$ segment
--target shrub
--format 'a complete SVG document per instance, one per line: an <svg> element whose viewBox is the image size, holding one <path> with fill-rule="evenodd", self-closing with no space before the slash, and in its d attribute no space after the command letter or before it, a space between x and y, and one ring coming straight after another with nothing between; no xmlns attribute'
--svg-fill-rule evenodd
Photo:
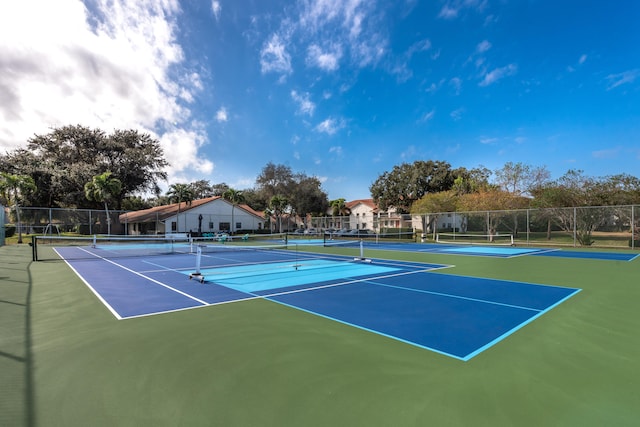
<svg viewBox="0 0 640 427"><path fill-rule="evenodd" d="M16 226L12 224L5 224L5 237L7 238L11 237L15 234L16 230Z"/></svg>

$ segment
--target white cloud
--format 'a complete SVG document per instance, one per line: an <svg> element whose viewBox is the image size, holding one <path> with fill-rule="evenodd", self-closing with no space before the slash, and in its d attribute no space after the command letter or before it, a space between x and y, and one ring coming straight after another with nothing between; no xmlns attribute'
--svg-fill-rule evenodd
<svg viewBox="0 0 640 427"><path fill-rule="evenodd" d="M587 55L585 54L584 54L580 56L579 60L579 64L583 64L585 63L587 59Z"/></svg>
<svg viewBox="0 0 640 427"><path fill-rule="evenodd" d="M343 153L343 148L340 146L333 146L329 148L329 153L334 155L338 157L342 157Z"/></svg>
<svg viewBox="0 0 640 427"><path fill-rule="evenodd" d="M480 139L480 143L486 145L493 145L497 143L498 142L498 138L492 137L481 137Z"/></svg>
<svg viewBox="0 0 640 427"><path fill-rule="evenodd" d="M442 8L438 16L438 17L446 19L453 19L457 17L460 10L448 4L445 4Z"/></svg>
<svg viewBox="0 0 640 427"><path fill-rule="evenodd" d="M281 21L278 29L267 38L261 53L261 66L263 73L272 72L285 76L294 72L289 51L293 52L299 49L306 51L306 65L319 68L325 71L336 71L345 59L358 68L376 66L388 50L389 41L382 21L384 14L377 10L378 3L364 0L300 0L298 8L290 8ZM295 46L289 47L290 43Z"/></svg>
<svg viewBox="0 0 640 427"><path fill-rule="evenodd" d="M489 41L485 40L484 40L478 44L476 48L476 51L479 53L483 53L491 49L492 45Z"/></svg>
<svg viewBox="0 0 640 427"><path fill-rule="evenodd" d="M180 127L191 127L190 105L202 88L201 76L186 67L183 50L176 41L177 19L180 12L178 0L166 0L162 2L134 2L123 0L98 0L91 2L90 10L81 0L33 0L28 2L0 2L0 149L10 150L23 145L34 134L46 134L53 127L75 124L100 128L108 132L114 129L137 129L158 136L164 149L168 144L178 152L191 154L193 159L183 158L182 164L191 165L198 156L197 149L207 139L200 127L184 130L181 135L161 136L167 123ZM207 161L200 159L198 167L207 167ZM176 144L187 149L175 149Z"/></svg>
<svg viewBox="0 0 640 427"><path fill-rule="evenodd" d="M346 126L345 120L341 119L329 118L319 123L315 128L315 130L320 133L325 133L329 135L333 135Z"/></svg>
<svg viewBox="0 0 640 427"><path fill-rule="evenodd" d="M273 72L287 75L292 73L291 60L290 54L286 51L286 47L283 41L279 35L273 34L271 38L264 44L260 57L261 69L263 73Z"/></svg>
<svg viewBox="0 0 640 427"><path fill-rule="evenodd" d="M479 84L479 86L488 86L492 84L505 77L513 75L517 72L517 66L514 64L510 64L504 67L497 68L485 74L482 80Z"/></svg>
<svg viewBox="0 0 640 427"><path fill-rule="evenodd" d="M427 112L422 115L418 121L418 123L425 123L431 121L435 115L435 110L430 110L432 111Z"/></svg>
<svg viewBox="0 0 640 427"><path fill-rule="evenodd" d="M191 169L203 174L210 174L214 168L214 163L206 159L199 158L198 153L198 149L207 142L202 132L195 130L176 129L175 131L164 133L160 138L160 143L166 153L172 153L167 159L171 165L171 169L169 174L170 182L172 176L182 173L186 170Z"/></svg>
<svg viewBox="0 0 640 427"><path fill-rule="evenodd" d="M463 10L468 9L472 9L478 12L482 12L486 8L487 4L487 0L447 0L443 6L438 16L439 18L448 19L454 19L458 17Z"/></svg>
<svg viewBox="0 0 640 427"><path fill-rule="evenodd" d="M228 120L228 113L226 108L225 107L221 107L216 113L215 117L218 122L227 122Z"/></svg>
<svg viewBox="0 0 640 427"><path fill-rule="evenodd" d="M464 114L465 109L461 107L461 108L454 110L450 113L450 117L454 120L457 121L461 119L462 117L463 112Z"/></svg>
<svg viewBox="0 0 640 427"><path fill-rule="evenodd" d="M453 88L455 92L456 95L459 95L461 91L462 85L462 81L460 78L456 77L450 79L449 83Z"/></svg>
<svg viewBox="0 0 640 427"><path fill-rule="evenodd" d="M606 77L609 82L607 89L610 90L615 88L621 85L626 84L633 83L640 75L640 69L629 70L624 72L615 74L611 74Z"/></svg>
<svg viewBox="0 0 640 427"><path fill-rule="evenodd" d="M298 105L298 114L312 116L315 110L315 104L308 98L310 97L309 93L300 94L294 90L290 92L292 98Z"/></svg>
<svg viewBox="0 0 640 427"><path fill-rule="evenodd" d="M220 2L216 0L213 0L211 3L211 8L216 20L218 20L222 9Z"/></svg>
<svg viewBox="0 0 640 427"><path fill-rule="evenodd" d="M424 90L428 93L434 93L438 91L442 85L446 82L444 81L446 80L442 79L436 83L434 82L433 82Z"/></svg>
<svg viewBox="0 0 640 427"><path fill-rule="evenodd" d="M620 148L619 147L617 148L605 149L601 150L597 150L592 152L592 157L598 159L613 159L618 157L620 152Z"/></svg>
<svg viewBox="0 0 640 427"><path fill-rule="evenodd" d="M406 52L406 56L410 58L411 57L416 53L417 53L429 50L431 47L431 42L429 39L425 39L414 43Z"/></svg>
<svg viewBox="0 0 640 427"><path fill-rule="evenodd" d="M317 44L312 44L307 51L307 64L321 69L325 71L334 71L338 69L340 60L342 56L342 50L340 45L334 45L328 50L322 50Z"/></svg>

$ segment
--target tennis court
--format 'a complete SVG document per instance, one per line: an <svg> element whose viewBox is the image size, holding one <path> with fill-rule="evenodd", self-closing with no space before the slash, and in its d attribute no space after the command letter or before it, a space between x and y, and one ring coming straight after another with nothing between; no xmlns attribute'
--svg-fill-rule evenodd
<svg viewBox="0 0 640 427"><path fill-rule="evenodd" d="M72 246L54 247L55 252L62 257L118 320L261 298L461 360L466 361L502 340L577 293L580 289L539 284L437 274L433 271L447 269L448 265L383 260L364 257L364 243L344 241L327 245L320 241L308 240L257 246L212 243L200 244L172 241L123 239ZM465 254L524 254L530 251L513 248L474 248L461 248ZM353 255L308 252L308 248L319 247L327 250L351 248ZM448 248L453 254L459 248Z"/></svg>
<svg viewBox="0 0 640 427"><path fill-rule="evenodd" d="M360 259L359 247L324 248L305 241L284 260L276 248L263 256L234 250L225 255L205 251L200 268L205 284L193 277L196 256L184 245L150 244L151 256L131 256L128 249L86 247L63 263L48 244L42 262L31 262L30 246L0 247L0 311L2 330L0 345L0 425L46 426L221 425L233 426L418 425L606 425L629 426L637 424L637 361L640 357L637 277L640 273L637 251L568 250L540 253L490 255L426 249L431 246L412 243L388 247L373 243L364 245L365 263ZM331 277L331 270L340 271L344 278Z"/></svg>
<svg viewBox="0 0 640 427"><path fill-rule="evenodd" d="M637 252L629 252L589 250L570 250L558 248L533 247L513 247L496 245L478 244L474 245L464 244L443 244L431 243L427 244L419 243L390 243L382 241L372 241L370 240L365 243L369 248L383 250L430 253L458 255L479 256L501 258L509 258L532 255L537 256L581 259L604 260L631 261L640 256Z"/></svg>

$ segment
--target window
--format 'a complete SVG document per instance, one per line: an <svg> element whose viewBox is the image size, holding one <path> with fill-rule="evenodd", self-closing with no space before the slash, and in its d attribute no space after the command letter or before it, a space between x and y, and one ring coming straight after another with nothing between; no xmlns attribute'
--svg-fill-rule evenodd
<svg viewBox="0 0 640 427"><path fill-rule="evenodd" d="M230 223L228 222L220 222L219 225L219 230L222 231L229 232L230 230Z"/></svg>
<svg viewBox="0 0 640 427"><path fill-rule="evenodd" d="M239 230L242 229L242 223L240 222L236 222L236 225L235 230Z"/></svg>
<svg viewBox="0 0 640 427"><path fill-rule="evenodd" d="M209 228L210 230L214 229L214 224L213 222L209 222Z"/></svg>
<svg viewBox="0 0 640 427"><path fill-rule="evenodd" d="M177 230L177 222L173 221L171 223L171 231L176 232Z"/></svg>

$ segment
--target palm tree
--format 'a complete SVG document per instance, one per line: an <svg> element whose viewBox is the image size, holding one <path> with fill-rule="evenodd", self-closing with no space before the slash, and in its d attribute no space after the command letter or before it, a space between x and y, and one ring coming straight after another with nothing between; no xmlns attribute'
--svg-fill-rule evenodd
<svg viewBox="0 0 640 427"><path fill-rule="evenodd" d="M279 228L278 232L282 233L282 229L281 218L282 214L287 207L289 203L287 199L282 196L276 195L271 198L269 204L270 209L272 210L278 220Z"/></svg>
<svg viewBox="0 0 640 427"><path fill-rule="evenodd" d="M341 217L345 215L350 215L351 213L350 209L346 205L344 198L340 198L329 202L332 210L332 216L339 216ZM339 228L342 228L343 223L341 218ZM335 219L334 222L335 224Z"/></svg>
<svg viewBox="0 0 640 427"><path fill-rule="evenodd" d="M84 187L85 195L88 200L104 203L107 226L108 227L107 234L111 235L111 219L109 215L108 202L112 197L119 195L122 189L122 182L117 178L115 178L111 172L107 171L99 175L94 176L91 181L86 183Z"/></svg>
<svg viewBox="0 0 640 427"><path fill-rule="evenodd" d="M245 198L242 191L240 191L230 188L222 193L222 198L231 202L232 204L232 212L231 221L232 225L231 229L232 235L235 231L234 215L234 209L236 205L245 202Z"/></svg>
<svg viewBox="0 0 640 427"><path fill-rule="evenodd" d="M176 217L176 226L178 223L178 217L180 213L181 202L186 202L187 205L191 205L191 203L194 199L193 192L190 185L178 183L170 185L169 189L166 194L170 202L176 202L178 205L178 211Z"/></svg>
<svg viewBox="0 0 640 427"><path fill-rule="evenodd" d="M18 243L22 243L22 232L19 203L20 199L29 193L36 190L36 186L33 178L27 175L18 175L2 172L0 172L0 192L9 204L14 203L16 212L18 229Z"/></svg>

